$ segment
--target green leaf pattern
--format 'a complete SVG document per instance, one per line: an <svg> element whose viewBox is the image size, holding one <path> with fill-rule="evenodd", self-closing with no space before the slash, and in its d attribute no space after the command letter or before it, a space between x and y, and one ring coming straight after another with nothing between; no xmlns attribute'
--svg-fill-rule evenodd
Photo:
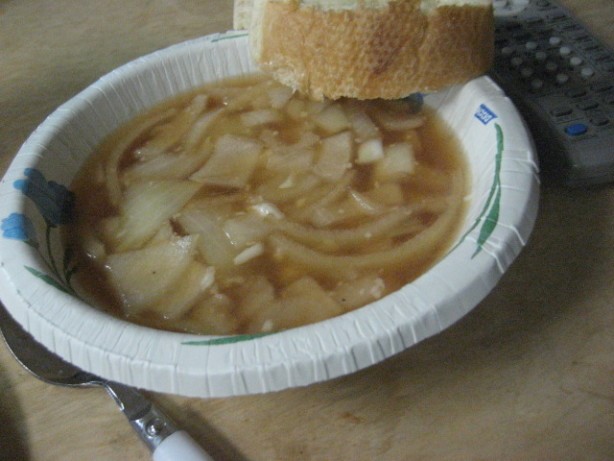
<svg viewBox="0 0 614 461"><path fill-rule="evenodd" d="M481 224L480 232L476 241L476 249L472 256L472 259L479 254L497 226L500 213L500 206L502 195L500 176L504 146L504 136L502 128L499 124L495 124L496 140L495 168L493 180L486 202L481 212L472 225L462 237L453 249L459 246L466 238L471 233Z"/></svg>
<svg viewBox="0 0 614 461"><path fill-rule="evenodd" d="M232 344L245 341L251 340L260 337L266 336L272 333L261 333L259 334L247 334L230 336L226 336L202 340L188 341L182 342L183 345L204 346L212 346L217 345Z"/></svg>
<svg viewBox="0 0 614 461"><path fill-rule="evenodd" d="M24 266L26 270L36 277L59 290L69 294L74 294L70 290L60 283L54 278L49 275L29 266Z"/></svg>
<svg viewBox="0 0 614 461"><path fill-rule="evenodd" d="M485 215L477 242L477 247L472 257L475 257L482 249L484 245L493 232L498 223L502 190L501 188L500 175L504 142L503 132L499 124L495 124L497 140L497 150L495 162L495 171L494 178L490 193L481 217Z"/></svg>

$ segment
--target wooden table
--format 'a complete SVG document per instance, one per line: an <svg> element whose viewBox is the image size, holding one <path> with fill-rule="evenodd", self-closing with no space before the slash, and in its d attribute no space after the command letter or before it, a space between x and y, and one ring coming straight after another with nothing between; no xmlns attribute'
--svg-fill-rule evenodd
<svg viewBox="0 0 614 461"><path fill-rule="evenodd" d="M468 316L448 330L370 369L325 383L264 395L206 400L155 394L150 395L219 460L614 460L614 186L571 191L544 184L540 214L531 241L497 288ZM183 40L231 28L232 4L231 0L22 0L0 2L0 171L2 175L24 139L57 106L103 74L133 58ZM42 384L25 372L1 345L0 350L0 460L148 460L149 455L105 392L98 390L71 390ZM564 1L607 42L614 43L614 2L610 0Z"/></svg>

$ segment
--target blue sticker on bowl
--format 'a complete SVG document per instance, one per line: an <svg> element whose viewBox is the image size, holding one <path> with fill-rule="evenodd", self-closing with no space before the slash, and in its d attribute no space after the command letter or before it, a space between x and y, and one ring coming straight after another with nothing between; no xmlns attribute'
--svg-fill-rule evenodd
<svg viewBox="0 0 614 461"><path fill-rule="evenodd" d="M497 118L497 115L489 108L484 104L481 104L478 109L474 115L477 119L481 121L484 125L486 125L491 121L496 118Z"/></svg>

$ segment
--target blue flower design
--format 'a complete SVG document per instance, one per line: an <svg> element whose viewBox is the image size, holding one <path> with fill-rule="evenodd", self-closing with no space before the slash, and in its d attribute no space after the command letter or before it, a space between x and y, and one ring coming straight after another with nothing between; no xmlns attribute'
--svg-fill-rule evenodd
<svg viewBox="0 0 614 461"><path fill-rule="evenodd" d="M35 230L31 220L25 215L18 213L11 213L8 217L3 219L1 223L2 236L5 238L22 241L33 247L38 247L38 243Z"/></svg>
<svg viewBox="0 0 614 461"><path fill-rule="evenodd" d="M50 226L55 227L59 225L68 223L70 221L75 201L74 194L65 187L53 181L47 181L43 174L37 169L29 168L23 171L27 179L16 180L13 185L16 189L21 191L34 202L43 217Z"/></svg>
<svg viewBox="0 0 614 461"><path fill-rule="evenodd" d="M57 239L57 233L53 233L53 229L70 222L75 204L74 194L65 187L53 181L47 181L43 174L38 170L33 168L24 169L25 179L16 180L13 184L14 188L20 191L34 202L45 223L42 241L43 245L39 244L36 229L31 218L23 214L14 212L1 221L0 227L3 238L24 242L35 249L47 267L49 274L33 267L23 266L29 273L46 283L60 290L78 297L71 284L71 280L77 269L72 260L72 253L69 248L65 248L61 265L56 262L57 256L54 252L52 242L54 234Z"/></svg>

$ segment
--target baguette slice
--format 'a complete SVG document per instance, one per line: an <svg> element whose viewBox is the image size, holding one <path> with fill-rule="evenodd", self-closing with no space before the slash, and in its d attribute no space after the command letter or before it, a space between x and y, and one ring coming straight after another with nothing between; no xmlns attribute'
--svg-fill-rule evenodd
<svg viewBox="0 0 614 461"><path fill-rule="evenodd" d="M432 92L453 84L463 83L486 72L491 65L494 54L494 20L491 0L235 0L234 28L249 30L251 52L259 67L282 83L315 99L348 97L360 99L398 99L417 92Z"/></svg>
<svg viewBox="0 0 614 461"><path fill-rule="evenodd" d="M236 30L249 30L252 13L253 4L253 0L234 0L233 13L233 28Z"/></svg>

